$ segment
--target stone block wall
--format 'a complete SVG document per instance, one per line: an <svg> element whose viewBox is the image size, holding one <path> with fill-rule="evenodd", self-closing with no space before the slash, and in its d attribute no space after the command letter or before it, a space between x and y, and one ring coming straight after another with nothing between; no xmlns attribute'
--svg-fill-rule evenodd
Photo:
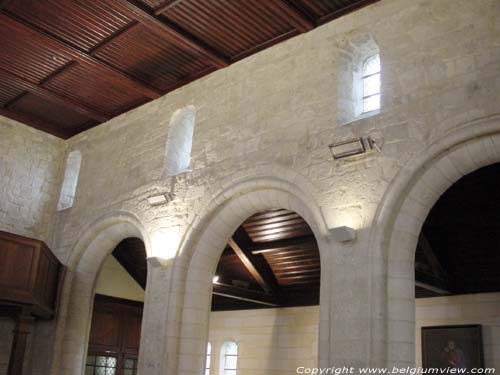
<svg viewBox="0 0 500 375"><path fill-rule="evenodd" d="M64 142L57 138L8 119L0 117L0 230L46 241L49 239L50 228L54 217L59 190L61 162L64 149Z"/></svg>
<svg viewBox="0 0 500 375"><path fill-rule="evenodd" d="M250 310L219 312L212 312L210 317L209 336L212 352L210 374L218 374L221 357L221 348L225 341L235 341L238 345L238 374L245 375L287 375L295 373L298 366L317 367L319 320L319 310L318 306L289 308Z"/></svg>

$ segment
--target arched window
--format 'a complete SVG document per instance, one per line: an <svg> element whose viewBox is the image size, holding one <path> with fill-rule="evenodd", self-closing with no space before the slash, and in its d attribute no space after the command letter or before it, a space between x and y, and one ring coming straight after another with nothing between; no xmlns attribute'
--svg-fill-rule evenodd
<svg viewBox="0 0 500 375"><path fill-rule="evenodd" d="M174 176L184 172L187 172L191 161L191 153L195 121L195 106L188 106L174 112L171 118L166 145L165 160L165 176Z"/></svg>
<svg viewBox="0 0 500 375"><path fill-rule="evenodd" d="M362 70L363 92L363 113L364 113L380 109L381 85L381 67L379 54L375 54L366 59L363 64Z"/></svg>
<svg viewBox="0 0 500 375"><path fill-rule="evenodd" d="M57 209L59 211L72 207L74 200L76 192L78 181L79 173L81 162L81 153L79 150L75 150L70 152L67 158L63 182L61 190L58 204Z"/></svg>
<svg viewBox="0 0 500 375"><path fill-rule="evenodd" d="M210 375L211 356L211 346L210 342L208 342L207 347L206 362L205 371L205 375Z"/></svg>
<svg viewBox="0 0 500 375"><path fill-rule="evenodd" d="M346 125L378 114L381 107L381 68L382 62L380 56L380 50L374 38L369 34L361 34L345 38L338 43L337 76L337 111L338 121L340 125Z"/></svg>
<svg viewBox="0 0 500 375"><path fill-rule="evenodd" d="M237 369L238 347L236 342L225 342L222 347L221 351L220 370L220 375L237 375Z"/></svg>

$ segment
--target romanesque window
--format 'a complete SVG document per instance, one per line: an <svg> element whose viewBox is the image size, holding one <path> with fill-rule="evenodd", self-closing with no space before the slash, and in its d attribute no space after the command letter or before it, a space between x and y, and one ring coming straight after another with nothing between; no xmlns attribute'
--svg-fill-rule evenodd
<svg viewBox="0 0 500 375"><path fill-rule="evenodd" d="M81 151L75 150L70 152L67 158L63 182L61 190L58 204L57 209L58 211L73 207L73 204L76 192L81 162Z"/></svg>
<svg viewBox="0 0 500 375"><path fill-rule="evenodd" d="M220 375L237 375L237 369L238 347L236 342L225 342L222 347L221 352L221 356Z"/></svg>
<svg viewBox="0 0 500 375"><path fill-rule="evenodd" d="M166 144L165 163L165 176L174 176L189 170L193 137L195 122L195 106L188 106L176 111L171 117L168 135Z"/></svg>
<svg viewBox="0 0 500 375"><path fill-rule="evenodd" d="M362 99L363 101L363 113L364 113L380 109L380 99L381 93L380 89L381 85L381 78L380 57L378 53L369 57L364 61L362 69L363 95Z"/></svg>
<svg viewBox="0 0 500 375"><path fill-rule="evenodd" d="M206 362L205 371L205 375L210 375L211 356L211 345L209 341L207 345Z"/></svg>
<svg viewBox="0 0 500 375"><path fill-rule="evenodd" d="M355 35L343 39L338 45L337 74L337 105L338 121L340 125L345 125L377 114L381 108L381 59L378 45L372 36L367 34Z"/></svg>

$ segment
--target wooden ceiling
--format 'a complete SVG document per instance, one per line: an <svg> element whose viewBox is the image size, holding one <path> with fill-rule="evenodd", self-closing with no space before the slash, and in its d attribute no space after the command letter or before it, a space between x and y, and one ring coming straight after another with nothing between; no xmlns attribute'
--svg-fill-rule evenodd
<svg viewBox="0 0 500 375"><path fill-rule="evenodd" d="M218 69L223 68L254 53L378 0L124 0L0 0L0 114L63 138L70 137L151 100Z"/></svg>
<svg viewBox="0 0 500 375"><path fill-rule="evenodd" d="M229 242L220 259L216 274L220 279L214 284L212 306L213 311L273 307L286 307L319 304L320 262L318 246L309 225L297 214L283 209L274 209L251 216L237 230Z"/></svg>
<svg viewBox="0 0 500 375"><path fill-rule="evenodd" d="M112 255L123 267L141 287L144 291L146 287L147 270L146 252L144 242L138 238L126 238L119 243L113 251Z"/></svg>
<svg viewBox="0 0 500 375"><path fill-rule="evenodd" d="M416 263L417 297L489 292L500 292L500 162L478 170L462 178L446 191L431 210L424 224L416 254Z"/></svg>

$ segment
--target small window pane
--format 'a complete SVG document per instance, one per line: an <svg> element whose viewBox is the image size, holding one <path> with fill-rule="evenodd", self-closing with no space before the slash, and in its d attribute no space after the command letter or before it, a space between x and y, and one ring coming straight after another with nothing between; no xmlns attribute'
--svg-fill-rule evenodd
<svg viewBox="0 0 500 375"><path fill-rule="evenodd" d="M106 375L105 370L105 368L103 367L99 367L95 369L95 374L98 375Z"/></svg>
<svg viewBox="0 0 500 375"><path fill-rule="evenodd" d="M96 361L96 365L99 366L106 366L106 360L107 358L102 356L98 356Z"/></svg>
<svg viewBox="0 0 500 375"><path fill-rule="evenodd" d="M225 370L224 373L224 375L236 375L236 370Z"/></svg>
<svg viewBox="0 0 500 375"><path fill-rule="evenodd" d="M234 342L228 342L226 348L225 354L230 355L237 355L237 344Z"/></svg>
<svg viewBox="0 0 500 375"><path fill-rule="evenodd" d="M380 107L380 94L372 96L371 96L363 100L363 106L364 112L367 112L379 109Z"/></svg>
<svg viewBox="0 0 500 375"><path fill-rule="evenodd" d="M380 74L377 74L370 76L363 79L364 93L364 97L365 97L380 93Z"/></svg>
<svg viewBox="0 0 500 375"><path fill-rule="evenodd" d="M371 75L372 74L379 73L381 69L380 68L380 58L378 54L376 54L366 59L363 65L363 76Z"/></svg>
<svg viewBox="0 0 500 375"><path fill-rule="evenodd" d="M225 358L225 368L228 369L236 369L237 359L237 357L235 356L231 356L227 355Z"/></svg>
<svg viewBox="0 0 500 375"><path fill-rule="evenodd" d="M85 371L85 375L94 375L94 367L87 366Z"/></svg>

